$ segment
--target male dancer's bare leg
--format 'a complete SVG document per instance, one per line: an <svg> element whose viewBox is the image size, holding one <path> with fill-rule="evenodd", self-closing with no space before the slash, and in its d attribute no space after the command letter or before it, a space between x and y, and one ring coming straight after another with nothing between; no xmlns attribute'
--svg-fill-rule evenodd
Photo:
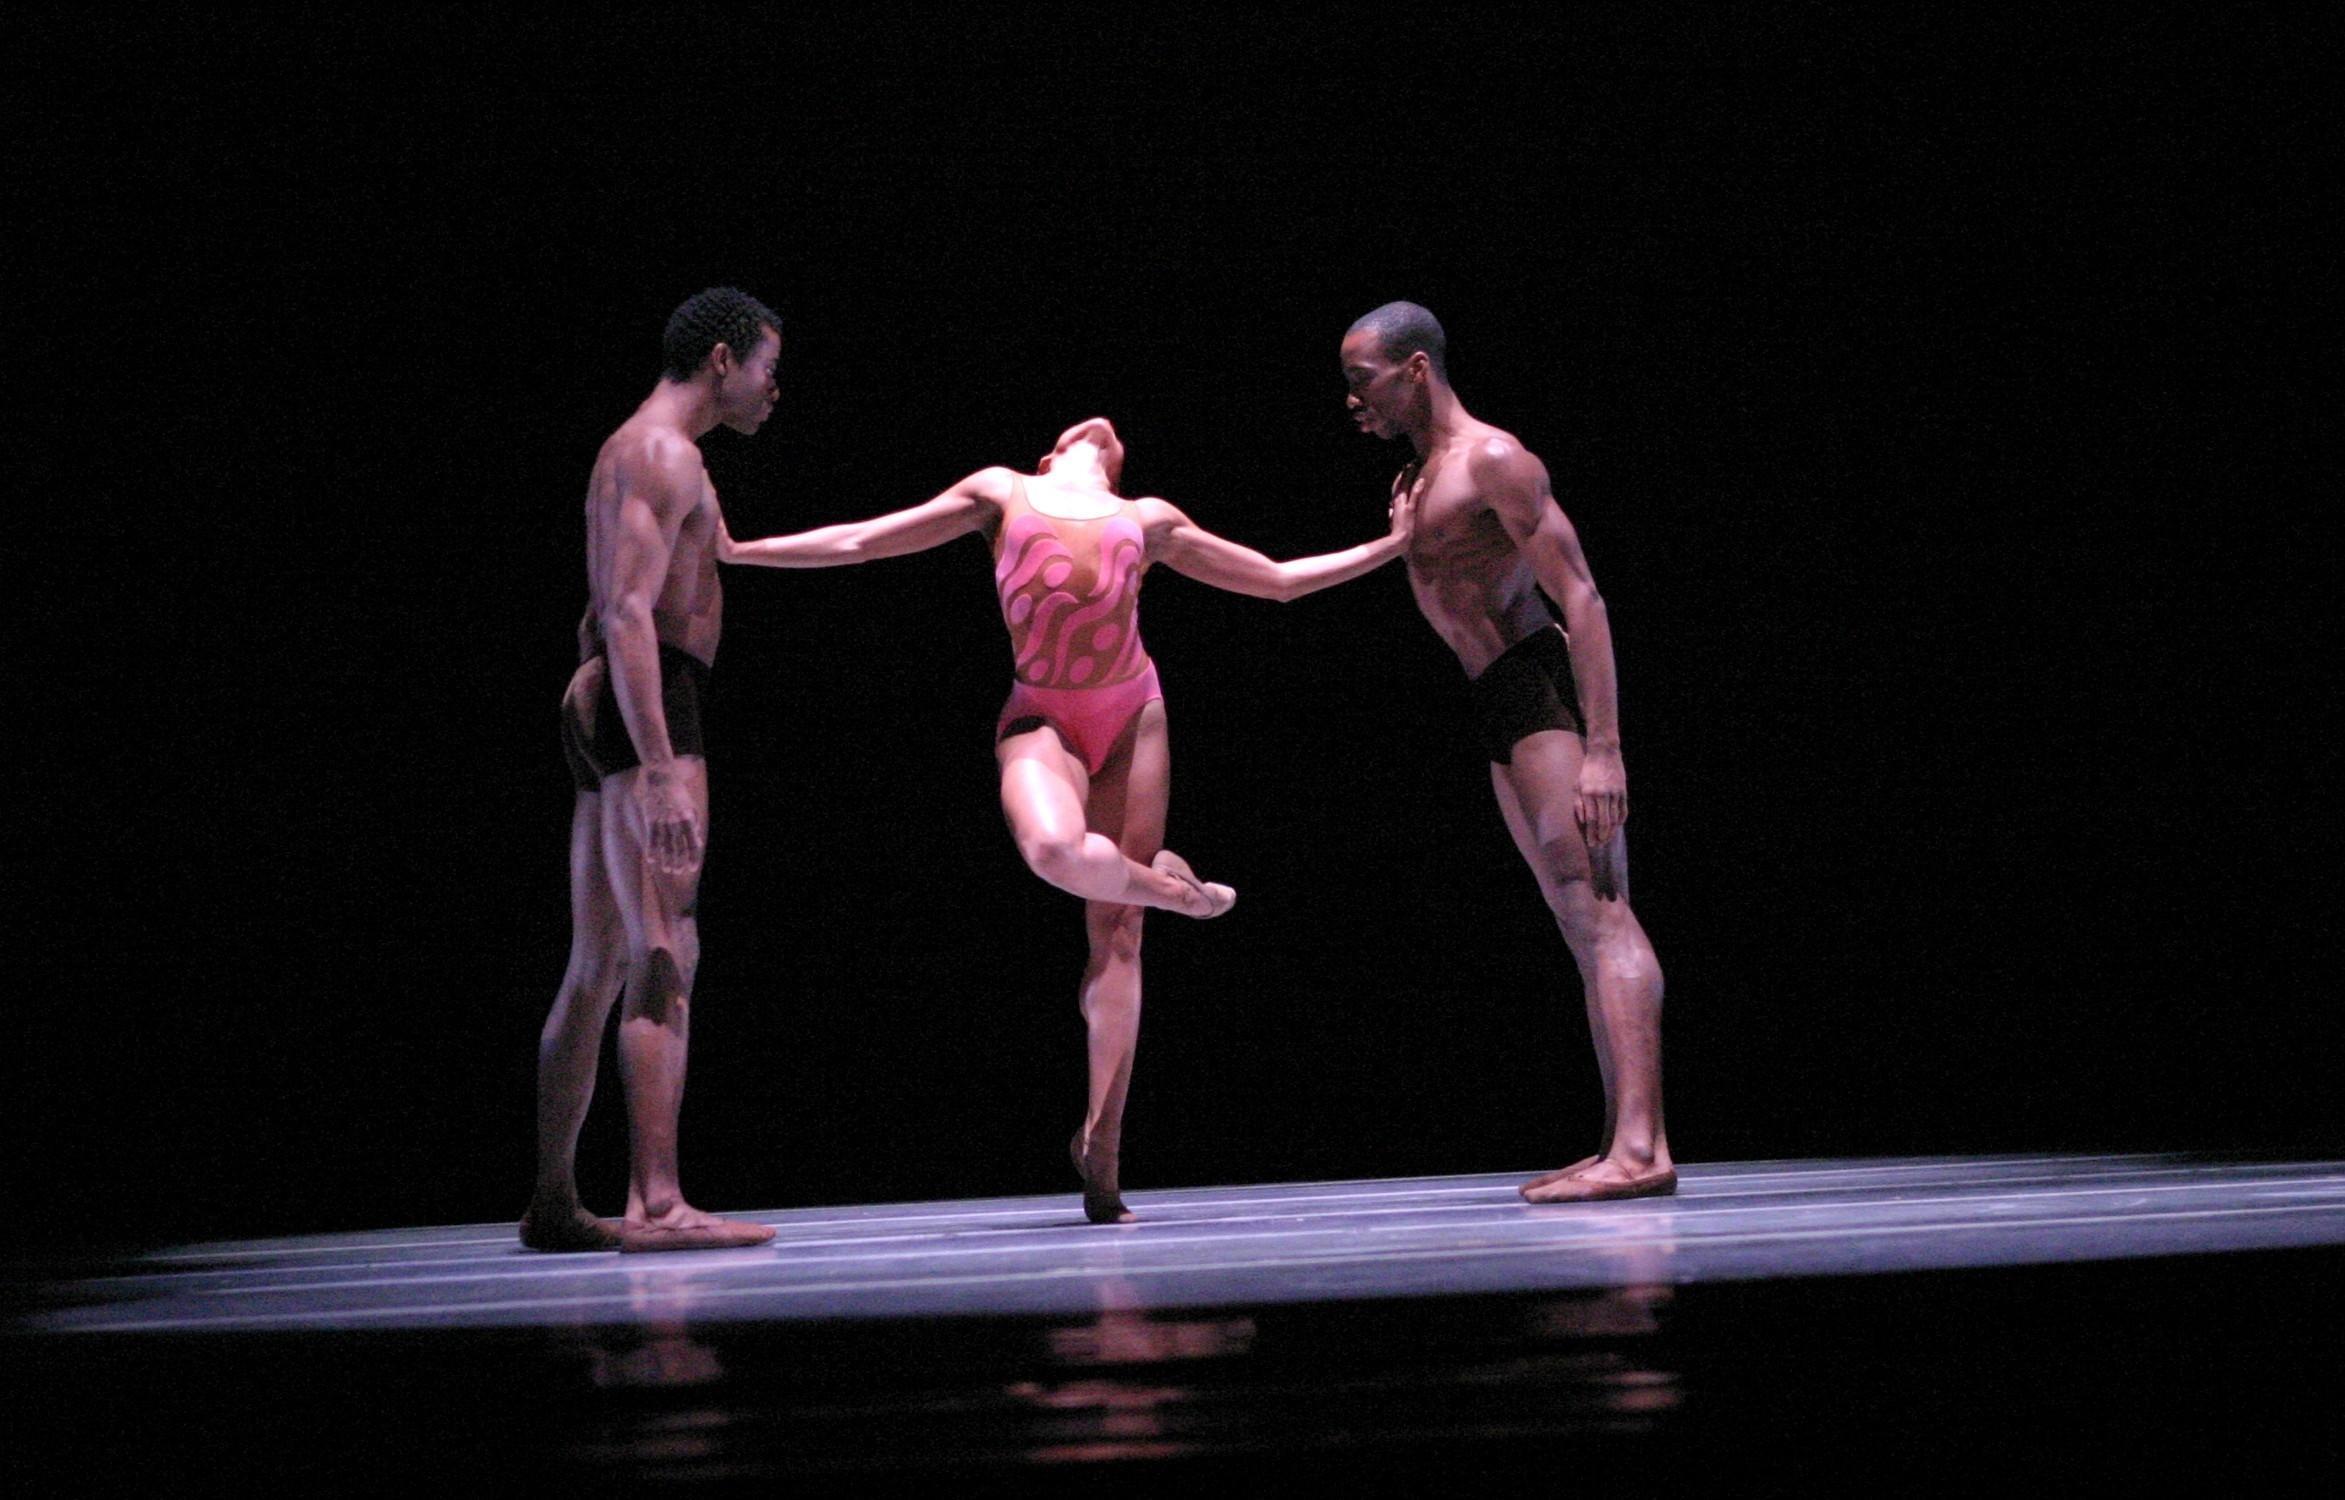
<svg viewBox="0 0 2345 1500"><path fill-rule="evenodd" d="M1179 858L1163 851L1152 865L1134 860L1109 837L1090 828L1084 808L1090 784L1082 762L1069 752L1055 730L1046 726L1003 738L997 746L1002 806L1021 856L1039 879L1086 900L1164 909L1197 918L1221 916L1235 903L1236 893L1226 885L1198 881ZM1142 708L1142 719L1153 713L1161 724L1161 703Z"/></svg>
<svg viewBox="0 0 2345 1500"><path fill-rule="evenodd" d="M519 1225L520 1240L528 1248L551 1251L609 1250L619 1247L619 1225L597 1219L580 1202L574 1174L577 1140L595 1088L603 1029L625 974L624 932L601 861L601 794L582 790L575 801L569 856L572 940L565 976L541 1033L538 1058L537 1173L532 1199Z"/></svg>
<svg viewBox="0 0 2345 1500"><path fill-rule="evenodd" d="M1492 782L1509 831L1533 873L1580 971L1606 1102L1603 1134L1597 1154L1523 1184L1522 1195L1533 1202L1565 1202L1669 1194L1677 1185L1662 1115L1660 1028L1663 981L1659 963L1629 903L1624 834L1616 833L1606 855L1617 884L1619 900L1600 900L1592 887L1590 855L1574 815L1581 749L1578 735L1548 730L1517 743L1511 765L1492 767Z"/></svg>
<svg viewBox="0 0 2345 1500"><path fill-rule="evenodd" d="M685 1078L691 992L699 955L695 908L699 870L664 871L649 857L634 817L634 783L641 770L629 770L604 779L601 843L611 888L626 931L627 967L619 1033L619 1058L629 1113L631 1169L628 1205L620 1249L630 1251L724 1248L764 1243L775 1235L769 1226L724 1219L689 1206L680 1190L677 1135ZM679 758L703 830L707 827L706 764L695 757Z"/></svg>
<svg viewBox="0 0 2345 1500"><path fill-rule="evenodd" d="M1088 1094L1085 1118L1070 1146L1076 1169L1084 1180L1084 1214L1093 1223L1130 1222L1134 1217L1120 1198L1120 1138L1141 1014L1143 907L1092 900L1085 905L1088 951L1080 1005L1087 1029ZM1161 849L1169 797L1169 740L1161 702L1144 707L1126 744L1091 783L1087 803L1087 829L1111 840L1135 863L1152 860Z"/></svg>

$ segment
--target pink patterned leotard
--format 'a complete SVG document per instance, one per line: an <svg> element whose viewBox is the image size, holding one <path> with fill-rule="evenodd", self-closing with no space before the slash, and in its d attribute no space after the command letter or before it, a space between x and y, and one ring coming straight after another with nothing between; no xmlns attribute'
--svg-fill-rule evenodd
<svg viewBox="0 0 2345 1500"><path fill-rule="evenodd" d="M1155 668L1141 643L1137 626L1137 598L1145 561L1145 538L1128 502L1099 519L1072 520L1035 511L1019 476L1004 512L996 550L996 585L1015 660L1016 682L997 722L996 740L1042 725L1054 728L1094 776L1104 767L1145 704L1162 696Z"/></svg>

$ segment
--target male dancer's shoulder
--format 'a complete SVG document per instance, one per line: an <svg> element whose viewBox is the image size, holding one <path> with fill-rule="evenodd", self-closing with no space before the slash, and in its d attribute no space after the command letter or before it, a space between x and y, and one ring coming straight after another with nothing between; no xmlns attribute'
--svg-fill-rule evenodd
<svg viewBox="0 0 2345 1500"><path fill-rule="evenodd" d="M706 472L698 446L678 429L655 423L621 428L606 447L604 458L627 490L641 495L660 510L689 509L701 500L705 490Z"/></svg>
<svg viewBox="0 0 2345 1500"><path fill-rule="evenodd" d="M1464 465L1479 492L1501 496L1525 490L1545 490L1548 475L1543 462L1511 433L1493 428L1471 438L1465 445Z"/></svg>

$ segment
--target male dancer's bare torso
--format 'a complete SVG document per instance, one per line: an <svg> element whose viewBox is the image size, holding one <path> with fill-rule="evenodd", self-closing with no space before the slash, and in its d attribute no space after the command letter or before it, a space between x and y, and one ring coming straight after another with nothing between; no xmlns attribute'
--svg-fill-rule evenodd
<svg viewBox="0 0 2345 1500"><path fill-rule="evenodd" d="M1467 422L1441 447L1405 468L1394 482L1394 495L1412 494L1416 503L1415 529L1405 556L1408 579L1421 613L1457 656L1468 677L1478 676L1507 648L1555 620L1540 596L1532 567L1471 471L1476 447L1501 444L1537 468L1539 499L1551 499L1546 470L1512 435L1485 423ZM1487 457L1498 458L1497 447L1483 447Z"/></svg>

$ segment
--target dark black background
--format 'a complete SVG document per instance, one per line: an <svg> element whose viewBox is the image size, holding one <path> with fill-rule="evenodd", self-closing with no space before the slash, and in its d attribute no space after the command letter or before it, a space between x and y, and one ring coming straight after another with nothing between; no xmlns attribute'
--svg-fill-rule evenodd
<svg viewBox="0 0 2345 1500"><path fill-rule="evenodd" d="M1609 600L1619 653L1640 913L1668 969L1670 1129L1680 1159L2060 1148L2338 1150L2327 816L2327 556L2311 543L2314 415L2338 409L2320 208L2337 178L2304 40L2253 8L2215 18L1888 22L1861 8L1469 12L1396 33L1337 9L1280 19L977 19L879 7L847 25L679 7L606 31L419 9L277 33L253 23L46 18L10 67L14 503L18 977L10 1054L22 1207L59 1235L233 1232L510 1217L528 1188L534 1038L563 963L568 800L552 716L583 597L580 494L597 443L650 389L665 313L703 284L741 283L787 319L783 407L763 435L705 445L736 534L792 529L913 502L981 464L1029 464L1067 422L1105 412L1131 444L1130 483L1278 556L1371 536L1399 453L1343 420L1334 349L1352 316L1400 296L1445 318L1462 399L1544 455ZM1574 979L1458 725L1456 671L1390 571L1285 609L1155 577L1146 616L1175 725L1173 844L1244 895L1222 923L1151 922L1149 1000L1125 1159L1132 1186L1545 1167L1588 1146L1600 1106ZM1008 669L982 551L973 542L855 572L730 574L685 1164L694 1197L725 1208L1070 1189L1062 1143L1081 1106L1077 910L1023 872L999 823L987 737ZM583 1148L590 1199L608 1210L624 1180L614 1074Z"/></svg>

